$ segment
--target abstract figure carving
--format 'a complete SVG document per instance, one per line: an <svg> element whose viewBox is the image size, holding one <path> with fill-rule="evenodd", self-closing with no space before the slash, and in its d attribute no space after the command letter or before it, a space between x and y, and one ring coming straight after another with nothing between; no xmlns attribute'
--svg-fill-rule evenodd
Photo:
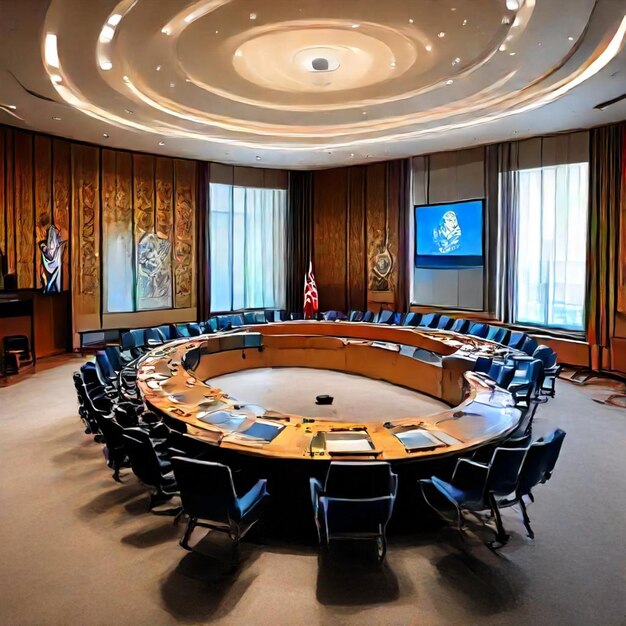
<svg viewBox="0 0 626 626"><path fill-rule="evenodd" d="M47 234L47 239L39 242L38 244L41 251L41 258L42 264L41 275L44 293L59 293L62 289L62 263L63 251L67 242L62 240L60 233L55 225L51 224L48 229Z"/></svg>
<svg viewBox="0 0 626 626"><path fill-rule="evenodd" d="M461 231L455 211L448 211L443 215L438 227L433 230L433 242L437 245L438 251L442 254L448 254L456 250L460 247Z"/></svg>

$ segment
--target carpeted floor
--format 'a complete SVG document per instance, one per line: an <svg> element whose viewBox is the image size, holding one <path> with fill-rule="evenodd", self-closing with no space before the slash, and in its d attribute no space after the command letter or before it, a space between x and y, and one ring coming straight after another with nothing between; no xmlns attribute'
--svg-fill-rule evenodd
<svg viewBox="0 0 626 626"><path fill-rule="evenodd" d="M514 533L511 541L497 556L483 546L478 535L468 535L465 541L447 529L391 539L386 563L378 568L367 545L347 545L319 558L316 547L269 540L243 545L241 567L233 574L227 573L227 545L221 537L210 536L200 545L205 555L185 552L177 543L183 529L172 526L172 519L146 513L146 491L127 470L123 485L114 484L104 463L101 447L82 434L70 375L81 361L65 357L41 363L35 374L0 390L0 625L51 624L77 625L206 623L275 625L288 624L377 624L584 625L621 626L626 623L626 410L597 404L579 387L559 381L557 398L543 407L536 421L537 435L559 425L568 432L553 480L536 490L536 502L529 509L537 539L527 540L515 509L504 512L506 526Z"/></svg>

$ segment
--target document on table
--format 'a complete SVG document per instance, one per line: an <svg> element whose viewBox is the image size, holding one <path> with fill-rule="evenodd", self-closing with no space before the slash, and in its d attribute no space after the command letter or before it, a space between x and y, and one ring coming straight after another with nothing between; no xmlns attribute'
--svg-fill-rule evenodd
<svg viewBox="0 0 626 626"><path fill-rule="evenodd" d="M325 449L327 453L331 454L344 453L342 454L357 453L370 453L375 450L368 433L365 431L356 431L354 432L348 431L338 432L324 432Z"/></svg>
<svg viewBox="0 0 626 626"><path fill-rule="evenodd" d="M395 437L401 441L405 448L409 451L424 449L430 449L450 445L455 445L462 443L457 439L440 430L434 431L429 431L421 428L392 433Z"/></svg>

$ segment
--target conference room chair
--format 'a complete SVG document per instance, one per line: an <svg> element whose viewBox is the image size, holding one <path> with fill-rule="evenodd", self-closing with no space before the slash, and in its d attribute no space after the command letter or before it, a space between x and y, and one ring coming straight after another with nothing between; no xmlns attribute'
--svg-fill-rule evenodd
<svg viewBox="0 0 626 626"><path fill-rule="evenodd" d="M110 362L107 352L103 350L97 351L95 356L97 369L101 379L105 382L105 386L116 387L117 385L117 373Z"/></svg>
<svg viewBox="0 0 626 626"><path fill-rule="evenodd" d="M534 353L538 346L537 341L533 337L527 336L522 345L521 350L531 357Z"/></svg>
<svg viewBox="0 0 626 626"><path fill-rule="evenodd" d="M533 358L541 360L544 366L544 378L540 393L554 397L555 395L555 388L556 380L561 370L561 365L557 363L557 354L549 346L539 345L533 354Z"/></svg>
<svg viewBox="0 0 626 626"><path fill-rule="evenodd" d="M19 373L20 368L30 365L34 362L29 340L27 336L23 335L10 335L3 338L3 370L6 375L13 375Z"/></svg>
<svg viewBox="0 0 626 626"><path fill-rule="evenodd" d="M343 312L336 310L330 310L322 313L322 319L325 321L343 321L347 319L345 314Z"/></svg>
<svg viewBox="0 0 626 626"><path fill-rule="evenodd" d="M530 357L522 358L516 357L507 360L507 365L514 367L514 374L510 383L507 388L512 395L518 407L529 409L531 402L539 393L540 388L542 384L544 375L543 370L543 364L541 360Z"/></svg>
<svg viewBox="0 0 626 626"><path fill-rule="evenodd" d="M557 429L548 435L533 442L528 449L520 473L514 497L502 499L498 503L499 509L519 504L523 518L523 522L528 534L529 538L534 539L535 535L530 523L525 497L534 502L533 488L548 481L551 477L558 459L566 433L562 429Z"/></svg>
<svg viewBox="0 0 626 626"><path fill-rule="evenodd" d="M527 336L526 333L520 332L511 332L510 336L507 342L508 347L512 348L516 350L520 350L525 341Z"/></svg>
<svg viewBox="0 0 626 626"><path fill-rule="evenodd" d="M213 333L217 332L219 329L217 317L213 316L214 317L210 317L205 323L205 326L208 325Z"/></svg>
<svg viewBox="0 0 626 626"><path fill-rule="evenodd" d="M289 315L289 320L294 321L300 321L304 320L304 314L301 312L291 312Z"/></svg>
<svg viewBox="0 0 626 626"><path fill-rule="evenodd" d="M199 325L198 323L188 323L186 326L190 337L194 337L199 336L202 334L202 330Z"/></svg>
<svg viewBox="0 0 626 626"><path fill-rule="evenodd" d="M439 329L444 330L448 330L452 327L453 323L453 319L448 316L442 315L441 315L437 323L436 328Z"/></svg>
<svg viewBox="0 0 626 626"><path fill-rule="evenodd" d="M450 329L451 331L456 332L462 334L467 334L470 326L470 321L462 318L457 318L459 319L455 319Z"/></svg>
<svg viewBox="0 0 626 626"><path fill-rule="evenodd" d="M476 358L476 360L474 364L473 371L479 373L488 373L493 361L492 357L480 356Z"/></svg>
<svg viewBox="0 0 626 626"><path fill-rule="evenodd" d="M489 325L487 334L486 339L501 344L506 345L508 340L510 336L510 330L506 328L492 325Z"/></svg>
<svg viewBox="0 0 626 626"><path fill-rule="evenodd" d="M151 348L161 345L167 341L160 329L156 327L144 329L144 340L146 345Z"/></svg>
<svg viewBox="0 0 626 626"><path fill-rule="evenodd" d="M389 463L381 462L331 462L324 483L315 478L310 478L311 497L320 546L328 546L331 540L350 540L375 539L377 555L380 562L384 559L386 551L386 528L393 511L397 490L397 475L393 473Z"/></svg>
<svg viewBox="0 0 626 626"><path fill-rule="evenodd" d="M430 313L422 316L422 317L418 325L422 327L436 328L441 314L434 313Z"/></svg>
<svg viewBox="0 0 626 626"><path fill-rule="evenodd" d="M363 313L363 317L362 321L364 322L373 323L375 319L376 315L376 314L371 311L368 310Z"/></svg>
<svg viewBox="0 0 626 626"><path fill-rule="evenodd" d="M393 325L399 326L403 325L403 321L405 316L405 314L401 312L394 312L392 317L392 321L390 323Z"/></svg>
<svg viewBox="0 0 626 626"><path fill-rule="evenodd" d="M105 351L110 364L118 375L126 365L132 361L127 356L122 354L120 347L116 345L106 346Z"/></svg>
<svg viewBox="0 0 626 626"><path fill-rule="evenodd" d="M349 321L358 322L362 321L363 319L363 315L364 315L362 311L352 310L349 313L348 317Z"/></svg>
<svg viewBox="0 0 626 626"><path fill-rule="evenodd" d="M97 423L89 410L88 405L89 401L86 394L82 377L80 372L76 371L73 374L73 380L77 396L78 406L78 412L84 426L84 433L100 437Z"/></svg>
<svg viewBox="0 0 626 626"><path fill-rule="evenodd" d="M249 325L254 324L256 323L255 318L255 312L249 311L243 313L243 318L244 324Z"/></svg>
<svg viewBox="0 0 626 626"><path fill-rule="evenodd" d="M186 324L178 324L174 327L176 328L177 338L186 338L190 337L190 334Z"/></svg>
<svg viewBox="0 0 626 626"><path fill-rule="evenodd" d="M423 314L416 312L408 312L405 316L402 323L403 326L418 326Z"/></svg>
<svg viewBox="0 0 626 626"><path fill-rule="evenodd" d="M489 328L488 324L482 323L472 323L469 329L467 334L473 336L480 338L486 338L488 333Z"/></svg>
<svg viewBox="0 0 626 626"><path fill-rule="evenodd" d="M177 338L173 333L173 329L174 325L172 324L165 324L157 327L157 329L163 337L164 341L170 341Z"/></svg>
<svg viewBox="0 0 626 626"><path fill-rule="evenodd" d="M386 309L381 309L376 317L375 323L382 324L392 324L393 322L394 312Z"/></svg>
<svg viewBox="0 0 626 626"><path fill-rule="evenodd" d="M263 479L257 481L240 495L236 489L231 470L228 466L213 462L174 456L172 462L175 477L180 493L183 513L187 515L189 519L187 527L180 544L184 549L193 550L189 543L193 531L197 526L226 533L233 543L233 566L237 559L239 542L259 520L262 507L269 496L266 486L267 481Z"/></svg>
<svg viewBox="0 0 626 626"><path fill-rule="evenodd" d="M134 342L135 347L140 349L144 348L147 344L145 333L145 329L131 329L130 332L133 336Z"/></svg>
<svg viewBox="0 0 626 626"><path fill-rule="evenodd" d="M436 476L418 481L425 501L441 518L461 531L466 523L463 511L478 513L489 511L494 518L496 525L496 536L494 541L487 543L492 548L499 548L507 543L509 536L504 527L497 500L515 493L522 465L527 452L527 448L509 448L497 447L488 463L481 463L472 459L461 458L457 461L451 480L448 482ZM453 511L453 517L446 516L449 510Z"/></svg>
<svg viewBox="0 0 626 626"><path fill-rule="evenodd" d="M136 477L145 485L153 490L150 494L149 510L160 504L164 503L177 493L177 487L173 472L171 470L171 462L159 459L151 440L142 440L128 433L126 428L122 436L125 452L130 462L131 468Z"/></svg>
<svg viewBox="0 0 626 626"><path fill-rule="evenodd" d="M239 313L235 313L230 316L231 326L234 327L239 327L244 325L244 322L243 315Z"/></svg>
<svg viewBox="0 0 626 626"><path fill-rule="evenodd" d="M137 346L135 336L132 331L126 331L121 333L120 343L121 351L123 359L129 362L143 355L144 353L142 346Z"/></svg>
<svg viewBox="0 0 626 626"><path fill-rule="evenodd" d="M87 362L80 367L80 372L83 379L84 385L91 398L97 400L101 398L108 398L110 401L117 396L117 391L114 386L101 376L99 369L95 362Z"/></svg>
<svg viewBox="0 0 626 626"><path fill-rule="evenodd" d="M124 429L110 415L98 414L96 417L99 431L102 436L104 445L103 452L107 466L113 470L113 479L117 482L121 482L120 475L120 470L126 462L127 458L123 440L123 435Z"/></svg>

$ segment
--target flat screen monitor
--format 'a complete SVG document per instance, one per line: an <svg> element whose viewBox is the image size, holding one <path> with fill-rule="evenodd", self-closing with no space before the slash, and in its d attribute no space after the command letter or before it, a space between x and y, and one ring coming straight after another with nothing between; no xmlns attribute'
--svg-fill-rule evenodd
<svg viewBox="0 0 626 626"><path fill-rule="evenodd" d="M430 268L453 269L483 266L483 225L484 199L459 202L415 207L415 267L420 268Z"/></svg>

